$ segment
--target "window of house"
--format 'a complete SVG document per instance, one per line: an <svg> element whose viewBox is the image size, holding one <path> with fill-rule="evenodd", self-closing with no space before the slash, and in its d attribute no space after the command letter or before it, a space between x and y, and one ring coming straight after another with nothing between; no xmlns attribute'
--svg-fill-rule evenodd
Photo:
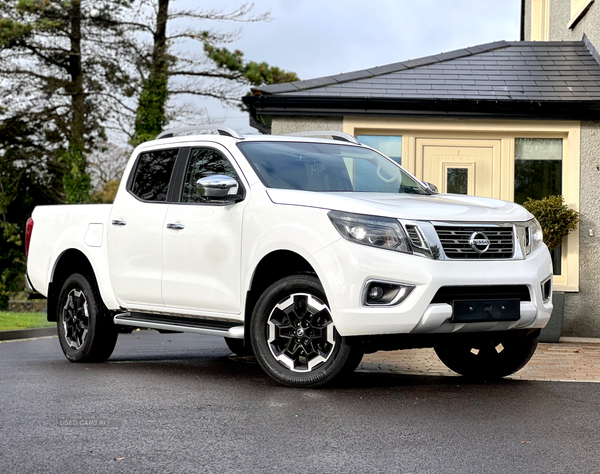
<svg viewBox="0 0 600 474"><path fill-rule="evenodd" d="M452 167L446 169L447 179L446 193L460 194L467 195L468 193L468 177L469 169L466 167Z"/></svg>
<svg viewBox="0 0 600 474"><path fill-rule="evenodd" d="M402 137L398 136L358 135L357 140L361 143L371 147L379 151L394 160L399 164L402 164Z"/></svg>
<svg viewBox="0 0 600 474"><path fill-rule="evenodd" d="M594 0L571 0L571 18L568 24L568 28L573 28L586 13L590 7Z"/></svg>
<svg viewBox="0 0 600 474"><path fill-rule="evenodd" d="M536 41L548 41L550 38L549 26L550 6L550 0L532 0L531 5L531 40Z"/></svg>
<svg viewBox="0 0 600 474"><path fill-rule="evenodd" d="M562 195L563 142L561 138L515 138L515 202L522 205L528 198L539 199L552 195ZM555 275L560 275L562 271L562 245L551 251Z"/></svg>

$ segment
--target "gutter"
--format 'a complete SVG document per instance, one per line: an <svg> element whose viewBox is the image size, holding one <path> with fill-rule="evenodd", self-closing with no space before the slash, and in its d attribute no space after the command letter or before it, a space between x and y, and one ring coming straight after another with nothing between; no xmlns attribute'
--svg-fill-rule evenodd
<svg viewBox="0 0 600 474"><path fill-rule="evenodd" d="M525 22L526 4L526 0L521 0L521 5L520 26L520 41L525 41Z"/></svg>
<svg viewBox="0 0 600 474"><path fill-rule="evenodd" d="M396 99L365 97L333 97L315 96L311 97L288 95L283 96L267 95L245 96L243 102L249 107L252 116L257 122L269 123L270 117L285 115L304 115L341 116L348 115L394 117L423 117L515 119L571 120L600 120L600 101L540 101L509 99Z"/></svg>

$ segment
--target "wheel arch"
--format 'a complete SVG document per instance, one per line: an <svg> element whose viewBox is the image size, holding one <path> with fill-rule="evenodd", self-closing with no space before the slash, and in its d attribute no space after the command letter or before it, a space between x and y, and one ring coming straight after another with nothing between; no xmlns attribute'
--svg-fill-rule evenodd
<svg viewBox="0 0 600 474"><path fill-rule="evenodd" d="M95 284L99 287L96 272L89 258L80 249L70 248L63 251L56 260L51 275L48 291L47 316L48 321L56 321L56 311L60 292L67 278L74 273L83 273L87 274L93 279ZM101 288L99 288L102 299L104 299Z"/></svg>
<svg viewBox="0 0 600 474"><path fill-rule="evenodd" d="M263 256L255 268L247 290L244 309L245 343L248 348L250 344L249 330L252 313L260 296L271 285L277 281L287 276L298 274L310 274L320 278L316 271L309 261L295 251L282 249L273 251Z"/></svg>

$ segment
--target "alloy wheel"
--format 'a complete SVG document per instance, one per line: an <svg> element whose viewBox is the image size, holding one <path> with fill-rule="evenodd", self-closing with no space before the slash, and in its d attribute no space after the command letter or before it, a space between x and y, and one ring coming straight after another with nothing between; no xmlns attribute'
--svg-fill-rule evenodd
<svg viewBox="0 0 600 474"><path fill-rule="evenodd" d="M89 328L89 313L87 300L83 291L76 289L72 289L68 294L63 310L63 324L66 343L73 349L78 350L85 343Z"/></svg>
<svg viewBox="0 0 600 474"><path fill-rule="evenodd" d="M267 340L269 349L276 360L285 367L295 372L310 372L325 363L331 356L336 345L335 328L328 306L322 301L313 295L304 293L296 293L286 297L275 306L269 316L267 324Z"/></svg>

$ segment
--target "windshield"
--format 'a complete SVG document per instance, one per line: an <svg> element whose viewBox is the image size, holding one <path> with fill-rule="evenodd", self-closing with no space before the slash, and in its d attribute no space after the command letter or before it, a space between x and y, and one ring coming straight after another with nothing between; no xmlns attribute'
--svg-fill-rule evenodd
<svg viewBox="0 0 600 474"><path fill-rule="evenodd" d="M237 143L239 148L251 164L265 186L273 188L331 192L367 192L390 193L430 194L419 183L395 163L375 151L362 147L345 145L298 142L248 142Z"/></svg>

